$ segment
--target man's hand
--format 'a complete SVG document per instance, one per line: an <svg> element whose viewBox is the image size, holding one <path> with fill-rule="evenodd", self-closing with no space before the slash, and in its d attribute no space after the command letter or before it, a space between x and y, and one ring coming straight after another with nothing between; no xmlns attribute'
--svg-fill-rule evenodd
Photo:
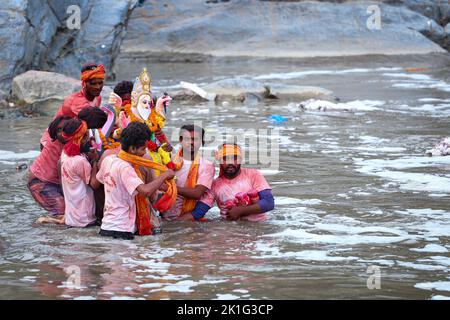
<svg viewBox="0 0 450 320"><path fill-rule="evenodd" d="M96 149L94 149L90 151L87 154L88 158L92 161L97 161L99 160L99 156Z"/></svg>
<svg viewBox="0 0 450 320"><path fill-rule="evenodd" d="M163 147L163 148L165 151L170 153L171 151L172 153L173 147L168 143L166 143Z"/></svg>
<svg viewBox="0 0 450 320"><path fill-rule="evenodd" d="M193 214L187 213L185 214L184 214L178 217L175 221L193 221L195 220L193 216L191 215Z"/></svg>
<svg viewBox="0 0 450 320"><path fill-rule="evenodd" d="M159 188L160 191L167 192L168 190L168 185L165 183L163 183Z"/></svg>
<svg viewBox="0 0 450 320"><path fill-rule="evenodd" d="M235 221L239 219L241 215L242 211L240 206L235 206L228 210L228 211L226 215L226 219L231 221Z"/></svg>
<svg viewBox="0 0 450 320"><path fill-rule="evenodd" d="M168 170L162 173L161 175L163 175L166 180L170 180L171 179L175 176L175 172L173 170L169 169Z"/></svg>

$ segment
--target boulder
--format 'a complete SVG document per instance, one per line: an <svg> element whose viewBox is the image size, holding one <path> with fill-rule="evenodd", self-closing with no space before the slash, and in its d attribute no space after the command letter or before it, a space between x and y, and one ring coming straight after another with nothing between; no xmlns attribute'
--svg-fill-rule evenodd
<svg viewBox="0 0 450 320"><path fill-rule="evenodd" d="M246 93L252 93L261 95L265 97L268 96L270 91L268 87L261 83L257 81L247 79L239 78L233 78L229 79L226 79L214 82L202 87L206 92L216 94L219 98L232 97L236 97Z"/></svg>
<svg viewBox="0 0 450 320"><path fill-rule="evenodd" d="M440 34L442 30L434 20L408 8L406 4L398 6L395 1L255 1L246 2L236 1L207 3L203 0L184 1L174 0L165 1L145 1L142 6L133 10L128 24L127 35L123 41L117 60L116 68L127 68L119 62L138 57L142 58L158 56L195 55L197 59L200 53L207 60L209 56L218 57L240 56L280 58L279 57L295 58L300 57L378 54L423 54L433 52L446 52L442 48L422 34L430 24L434 33ZM368 7L375 4L379 6L381 14L381 29L367 27L372 12L367 12ZM437 11L435 3L432 8Z"/></svg>
<svg viewBox="0 0 450 320"><path fill-rule="evenodd" d="M111 76L111 67L119 49L122 41L130 12L137 3L137 0L116 1L102 0L95 1L83 0L9 0L0 2L0 43L2 47L0 54L0 87L8 92L11 88L11 82L14 76L31 69L43 69L60 72L73 77L78 76L81 66L87 62L94 62L106 64L107 76ZM69 28L67 22L69 15L67 8L71 5L76 5L80 8L81 22L80 28Z"/></svg>
<svg viewBox="0 0 450 320"><path fill-rule="evenodd" d="M12 84L12 98L17 101L23 104L30 105L34 112L49 114L54 114L65 98L71 94L80 90L81 86L81 81L58 73L34 70L30 70L15 77ZM112 89L105 85L102 91L102 101L106 102Z"/></svg>
<svg viewBox="0 0 450 320"><path fill-rule="evenodd" d="M34 70L30 70L15 77L12 84L12 97L16 99L21 100L28 104L34 104L50 100L62 101L69 95L81 89L80 80L74 79L58 73Z"/></svg>
<svg viewBox="0 0 450 320"><path fill-rule="evenodd" d="M277 84L268 85L270 88L270 95L277 98L293 98L298 100L317 99L334 100L334 96L332 91L320 87L312 86L303 86L289 85Z"/></svg>

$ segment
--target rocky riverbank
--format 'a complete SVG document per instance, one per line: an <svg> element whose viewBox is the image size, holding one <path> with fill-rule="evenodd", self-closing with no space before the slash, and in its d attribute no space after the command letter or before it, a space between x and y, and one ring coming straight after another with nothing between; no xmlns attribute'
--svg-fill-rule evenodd
<svg viewBox="0 0 450 320"><path fill-rule="evenodd" d="M0 43L4 44L0 54L0 100L11 95L12 79L17 75L31 69L53 71L77 78L80 66L87 61L95 61L105 64L110 81L131 63L180 62L195 63L223 57L294 58L321 56L340 56L378 54L388 55L399 54L425 54L433 52L446 53L449 47L450 21L450 4L446 1L424 0L332 1L210 1L198 0L186 2L178 0L156 1L128 0L124 1L52 0L9 0L0 2ZM69 22L73 22L74 12L67 9L73 4L80 8L80 28L73 28Z"/></svg>

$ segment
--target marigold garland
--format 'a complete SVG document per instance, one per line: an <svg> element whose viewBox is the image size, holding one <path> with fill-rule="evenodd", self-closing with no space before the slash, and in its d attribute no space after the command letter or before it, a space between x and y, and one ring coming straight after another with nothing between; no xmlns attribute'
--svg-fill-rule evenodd
<svg viewBox="0 0 450 320"><path fill-rule="evenodd" d="M103 149L107 150L108 149L114 149L120 146L120 142L118 142L111 138L106 139L100 129L97 129L98 132L101 140L102 140L102 143Z"/></svg>

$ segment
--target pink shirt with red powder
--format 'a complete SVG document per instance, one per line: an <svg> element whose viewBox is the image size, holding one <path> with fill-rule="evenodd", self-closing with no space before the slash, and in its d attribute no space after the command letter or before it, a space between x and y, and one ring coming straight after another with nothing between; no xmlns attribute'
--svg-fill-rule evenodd
<svg viewBox="0 0 450 320"><path fill-rule="evenodd" d="M77 116L79 112L85 108L90 107L100 107L101 103L101 96L95 97L93 101L90 101L86 98L83 90L72 94L66 98L61 106L58 110L54 118L59 117L57 116L63 115L68 116L73 118ZM46 130L43 135L40 142L44 147L51 139L49 135L48 130Z"/></svg>
<svg viewBox="0 0 450 320"><path fill-rule="evenodd" d="M144 183L138 176L131 164L119 158L115 154L105 158L102 163L96 178L104 185L105 193L105 199L104 216L102 222L101 229L111 231L129 232L134 233L136 230L136 210L135 197L137 193L137 187Z"/></svg>
<svg viewBox="0 0 450 320"><path fill-rule="evenodd" d="M226 209L224 204L229 200L233 200L238 192L244 192L246 193L252 190L260 191L268 189L271 189L265 178L257 169L245 168L241 168L238 176L232 179L228 179L223 176L216 178L213 182L211 190L207 191L200 201L211 207L217 202L222 218L226 218L227 209ZM241 218L242 220L255 221L264 221L268 219L266 213L261 213L259 214L253 214Z"/></svg>
<svg viewBox="0 0 450 320"><path fill-rule="evenodd" d="M42 181L56 184L60 184L59 174L58 173L58 162L61 156L62 151L64 145L57 140L53 141L50 140L48 144L42 149L40 154L33 163L30 168L31 173L37 178Z"/></svg>
<svg viewBox="0 0 450 320"><path fill-rule="evenodd" d="M96 221L95 212L95 203L93 191L89 185L91 174L91 166L86 157L81 155L70 157L63 152L61 156L61 179L65 202L65 223L70 226L77 227L84 227Z"/></svg>
<svg viewBox="0 0 450 320"><path fill-rule="evenodd" d="M202 185L211 190L215 172L215 168L213 163L205 159L201 158L199 162L199 170L198 177L196 185ZM187 160L183 158L183 165L181 169L175 172L176 178L177 176L176 182L177 186L184 187L188 176L189 171L192 161ZM184 197L178 195L177 199L175 203L171 209L164 213L164 219L169 220L174 220L181 214L183 201Z"/></svg>

